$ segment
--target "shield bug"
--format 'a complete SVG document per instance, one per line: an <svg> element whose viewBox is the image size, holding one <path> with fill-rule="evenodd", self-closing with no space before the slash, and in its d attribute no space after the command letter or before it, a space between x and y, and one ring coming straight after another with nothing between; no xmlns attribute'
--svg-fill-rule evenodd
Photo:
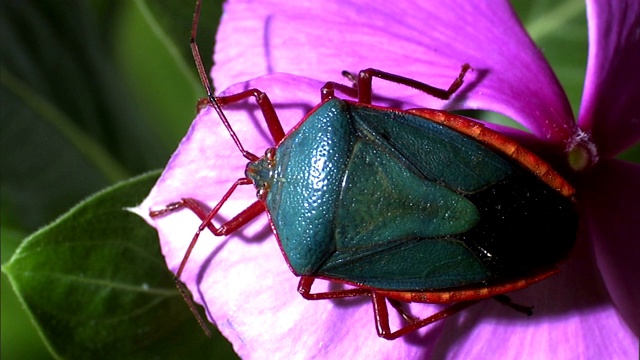
<svg viewBox="0 0 640 360"><path fill-rule="evenodd" d="M193 23L191 44L198 71L208 95L208 105L214 107L239 150L248 161L244 176L238 179L212 209L204 208L197 199L185 198L149 213L155 218L182 209L192 210L202 221L175 275L178 281L201 231L208 229L219 237L231 234L265 211L286 261L294 274L300 277L298 291L305 298L311 300L366 296L372 299L378 335L387 339L394 339L459 311L483 299L492 297L520 311L524 309L510 302L503 294L526 287L557 273L557 265L573 247L577 226L573 187L544 161L512 140L474 121L445 111L430 109L403 110L371 105L373 77L411 87L441 99L449 99L463 84L464 77L470 66L466 64L448 89L439 89L415 80L373 69L362 70L357 76L344 74L353 81L353 87L329 82L321 89L321 102L286 134L267 95L255 88L234 95L215 97L204 70L195 41L199 5L198 1ZM223 106L253 97L260 108L274 143L261 158L245 150L224 113ZM213 218L238 186L255 185L258 199L233 218L218 226L213 223ZM424 319L415 318L400 306L409 302L454 304ZM350 288L313 293L311 287L317 278L346 285ZM388 303L406 320L406 325L394 331L389 326ZM337 98L336 91L346 95L346 99Z"/></svg>

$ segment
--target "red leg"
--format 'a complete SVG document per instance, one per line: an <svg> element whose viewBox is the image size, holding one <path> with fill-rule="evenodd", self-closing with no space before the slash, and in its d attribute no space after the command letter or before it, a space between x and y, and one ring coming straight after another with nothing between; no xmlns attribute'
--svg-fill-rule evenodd
<svg viewBox="0 0 640 360"><path fill-rule="evenodd" d="M389 340L396 339L411 332L455 314L477 303L483 299L458 302L424 319L418 319L401 308L402 302L386 298L373 292L373 298L375 317L379 336ZM388 313L385 298L394 307L409 325L403 327L393 332L390 331L388 320ZM506 295L495 295L494 299L504 305L530 316L532 308L513 303Z"/></svg>
<svg viewBox="0 0 640 360"><path fill-rule="evenodd" d="M388 298L386 298L387 300L392 306L401 316L407 323L412 323L418 321L419 319L411 314L402 307L402 302L394 299Z"/></svg>
<svg viewBox="0 0 640 360"><path fill-rule="evenodd" d="M434 87L424 83L408 78L375 69L367 69L360 72L358 78L358 102L371 104L372 82L372 78L375 77L392 82L408 86L440 99L447 100L456 91L460 88L463 83L463 79L466 73L470 68L469 64L464 64L458 76L446 90Z"/></svg>
<svg viewBox="0 0 640 360"><path fill-rule="evenodd" d="M207 227L215 236L221 236L230 234L249 222L264 211L264 204L258 200L228 221L217 227L213 224L212 220L237 187L237 186L242 185L252 184L251 179L243 178L237 180L214 208L209 211L202 206L198 201L192 198L184 198L180 201L169 204L164 209L150 211L150 217L158 217L185 208L189 209L200 218L202 222L192 239L187 249L179 267L174 277L177 287L188 306L207 336L211 336L211 333L202 317L200 315L185 285L181 282L180 278L192 251L202 231Z"/></svg>
<svg viewBox="0 0 640 360"><path fill-rule="evenodd" d="M402 302L393 299L389 299L374 290L366 288L357 288L317 293L311 293L311 287L316 278L308 276L302 276L298 286L298 291L305 299L310 300L336 299L341 298L364 296L368 296L372 298L375 322L378 336L390 340L396 339L411 332L438 321L457 313L476 303L481 300L465 301L453 304L445 309L423 319L417 318L410 314L401 307ZM393 332L390 330L387 300L398 312L408 324Z"/></svg>
<svg viewBox="0 0 640 360"><path fill-rule="evenodd" d="M507 296L503 294L498 294L500 295L493 296L493 299L505 306L509 307L514 310L524 314L530 317L533 313L533 306L526 306L515 303L513 303L511 299Z"/></svg>
<svg viewBox="0 0 640 360"><path fill-rule="evenodd" d="M331 98L335 97L335 92L336 90L352 98L357 98L359 97L358 93L358 89L355 87L350 87L339 83L333 82L327 82L321 89L321 100L324 101Z"/></svg>
<svg viewBox="0 0 640 360"><path fill-rule="evenodd" d="M372 297L376 327L379 336L388 340L393 340L428 325L443 319L449 316L457 313L476 303L481 300L476 300L461 302L452 305L443 310L423 319L418 319L400 309L400 313L409 324L393 332L391 330L389 324L389 319L386 298L378 294L374 290ZM397 304L391 301L392 306L398 310Z"/></svg>
<svg viewBox="0 0 640 360"><path fill-rule="evenodd" d="M320 293L311 293L311 289L312 285L316 278L308 276L302 276L299 282L298 291L305 299L310 300L315 300L334 299L350 297L365 296L371 296L371 289L359 288L332 291Z"/></svg>
<svg viewBox="0 0 640 360"><path fill-rule="evenodd" d="M339 83L329 82L322 88L322 99L325 100L334 96L335 89L350 97L357 98L360 103L371 104L372 88L372 78L375 77L388 81L408 86L440 99L446 100L462 86L465 74L470 68L470 64L464 64L458 76L446 90L434 87L416 80L374 69L368 69L360 71L357 78L348 72L343 72L344 76L354 83L354 87L349 87Z"/></svg>
<svg viewBox="0 0 640 360"><path fill-rule="evenodd" d="M184 198L180 201L169 204L165 208L158 210L150 211L150 217L158 217L182 208L187 208L196 214L202 221L202 222L195 234L176 273L176 277L179 278L194 247L202 231L207 228L216 236L229 235L246 224L264 211L264 204L260 201L255 202L228 221L217 227L212 222L213 218L239 185L252 185L251 179L246 178L241 178L236 181L214 208L208 211L196 200L191 198Z"/></svg>
<svg viewBox="0 0 640 360"><path fill-rule="evenodd" d="M257 89L250 89L236 94L216 97L218 104L225 105L241 101L248 98L253 97L260 108L270 133L276 145L278 143L284 138L285 134L281 124L273 106L267 95L263 92Z"/></svg>

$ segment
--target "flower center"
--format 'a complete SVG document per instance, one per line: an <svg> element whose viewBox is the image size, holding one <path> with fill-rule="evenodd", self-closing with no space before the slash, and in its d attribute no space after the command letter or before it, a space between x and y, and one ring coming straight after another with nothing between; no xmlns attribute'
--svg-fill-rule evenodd
<svg viewBox="0 0 640 360"><path fill-rule="evenodd" d="M575 172L582 172L588 169L597 163L599 158L597 149L595 145L591 140L588 134L580 130L577 131L572 140L567 147L567 156L569 165Z"/></svg>

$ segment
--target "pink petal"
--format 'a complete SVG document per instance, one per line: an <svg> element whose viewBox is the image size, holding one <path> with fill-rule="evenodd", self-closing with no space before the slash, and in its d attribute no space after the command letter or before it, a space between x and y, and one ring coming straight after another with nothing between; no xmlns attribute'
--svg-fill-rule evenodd
<svg viewBox="0 0 640 360"><path fill-rule="evenodd" d="M593 240L595 252L599 267L613 301L629 326L636 334L640 334L640 287L637 283L640 272L640 213L640 165L628 163L612 159L601 161L589 178L582 204L585 211L585 217L588 222L588 230Z"/></svg>
<svg viewBox="0 0 640 360"><path fill-rule="evenodd" d="M391 6L384 2L358 1L228 1L217 37L215 64L212 74L217 87L221 88L268 73L282 72L310 77L323 82L329 80L347 83L340 75L342 70L356 72L370 66L446 88L457 75L462 64L469 63L476 71L467 75L466 84L449 107L493 110L517 120L541 138L558 143L570 137L575 128L570 107L560 86L544 58L523 29L507 1L482 2L465 0L438 2L397 1ZM413 90L374 81L375 93L427 107L443 108L443 103Z"/></svg>
<svg viewBox="0 0 640 360"><path fill-rule="evenodd" d="M201 201L212 208L219 202L224 194L238 178L244 177L244 172L247 161L240 153L226 129L211 108L207 107L197 116L176 152L172 156L161 177L149 195L139 207L139 213L161 232L162 247L170 269L175 272L183 258L186 247L200 224L200 220L190 211L184 210L172 213L170 215L152 219L148 217L148 209L159 209L182 198L191 197ZM254 102L225 106L225 111L235 132L248 150L261 155L267 147L273 146L273 140L269 138L262 116ZM238 188L222 209L216 223L220 224L256 201L254 186L244 186ZM197 270L204 259L196 259L198 253L210 254L211 251L198 249L205 244L215 248L225 239L213 239L211 233L204 231L182 278L187 285L195 281L192 277L197 275L188 271L192 268ZM289 104L288 108L277 107L284 128L291 128L310 109L296 104ZM257 225L253 226L247 237L253 239L256 232L263 234L260 238L273 237L266 225L266 218ZM272 76L274 83L285 86L293 81L299 86L303 79L285 76ZM258 79L254 84L269 89L273 99L278 99L279 93L277 88L269 88L269 83ZM301 102L312 93L308 91L299 95ZM244 88L237 87L232 89L231 93L240 92ZM310 81L313 87L317 87L317 82ZM278 262L282 260L278 253Z"/></svg>
<svg viewBox="0 0 640 360"><path fill-rule="evenodd" d="M615 340L620 354L632 354L637 340L626 328L609 302L587 246L583 243L565 266L561 275L514 294L514 302L536 305L534 317L528 318L489 300L467 310L461 314L395 341L380 340L376 335L371 304L368 299L353 299L341 301L306 301L296 292L298 278L291 273L270 230L267 219L264 215L227 238L215 238L207 231L203 232L182 277L198 303L204 303L210 317L242 358L333 358L337 354L359 358L422 358L427 356L461 358L545 358L557 354L605 354L611 351L609 341ZM143 214L185 196L193 196L213 207L235 179L243 175L245 160L241 157L225 129L212 111L207 109L199 115L156 186L137 211ZM303 104L317 99L319 82L283 74L269 76L229 89L230 94L252 86L267 90L286 129L293 127L309 109L287 100L294 89L300 90L293 95ZM184 210L160 218L148 219L159 231L163 251L169 268L175 272L200 221L190 211ZM266 146L271 145L254 106L224 108L241 140L259 155ZM225 205L224 218L230 218L256 199L252 188L237 194ZM415 315L424 316L441 308L433 305L413 304L410 309ZM399 320L394 318L392 326L398 326Z"/></svg>
<svg viewBox="0 0 640 360"><path fill-rule="evenodd" d="M466 61L475 68L452 105L379 81L374 83L376 93L429 107L480 108L497 111L518 119L540 137L559 142L574 132L570 108L551 70L514 17L507 3L475 4L463 0L446 9L451 2L430 4L429 8L399 3L378 10L372 2L361 5L352 2L290 3L230 1L217 39L219 48L213 73L218 89L267 73L284 72L310 77L272 75L228 89L228 94L256 86L269 94L286 130L291 129L319 100L319 89L326 80L343 81L339 71L376 67L446 88ZM515 302L536 305L536 318L524 319L489 300L453 318L396 341L381 340L375 334L371 305L367 298L344 301L306 301L296 293L297 278L290 273L264 215L227 238L216 238L204 231L182 277L198 302L204 304L209 315L243 358L313 358L351 355L358 358L398 358L435 357L488 358L583 356L628 358L637 354L637 340L611 306L585 239L580 244L561 275L513 295ZM213 207L233 182L244 174L245 162L216 115L207 109L200 114L153 191L137 211L143 214L186 196L196 198ZM163 251L169 268L175 272L200 221L185 209L161 218L146 219L159 230ZM255 106L237 106L224 109L244 145L258 156L272 143ZM617 274L630 274L610 264L626 240L621 240L597 253L600 267L610 273L603 276L625 318L635 315L627 304L638 295L625 293ZM256 200L253 187L244 187L228 201L216 223L223 222ZM411 308L415 315L427 315L439 308L431 305L414 304ZM596 247L607 243L595 235ZM612 343L621 345L611 350Z"/></svg>
<svg viewBox="0 0 640 360"><path fill-rule="evenodd" d="M587 73L579 120L580 127L590 132L602 156L611 158L640 140L640 93L637 88L640 83L640 72L638 68L640 61L640 3L636 0L623 0L619 1L587 1L587 9L590 43Z"/></svg>
<svg viewBox="0 0 640 360"><path fill-rule="evenodd" d="M204 304L211 319L234 345L237 353L244 358L309 358L338 353L352 356L382 355L412 358L424 352L421 345L404 346L400 343L377 339L369 299L337 302L323 301L305 301L296 291L298 279L290 271L269 228L267 219L264 215L231 236L216 239L207 231L203 232L181 278L193 294L196 302ZM149 196L138 208L137 212L145 216L149 209L158 209L184 196L193 196L213 207L235 179L243 176L246 161L237 155L238 151L224 128L211 110L207 109L198 116L158 183ZM160 218L146 219L159 230L162 249L170 269L175 272L200 221L189 211L183 210ZM283 106L277 108L285 128L290 128L310 109L281 100L282 96L291 96L290 91L281 91L293 82L298 86L305 85L304 79L281 75L257 80L250 85L268 90L272 101ZM226 107L225 111L240 139L253 148L264 148L271 144L260 131L256 131L254 121L262 121L259 115L248 114L246 109ZM224 219L234 215L255 200L254 188L238 194L225 204ZM308 89L298 96L303 102L317 97L318 82L310 81L307 85ZM367 350L354 345L371 342ZM229 91L234 94L242 89L237 87Z"/></svg>

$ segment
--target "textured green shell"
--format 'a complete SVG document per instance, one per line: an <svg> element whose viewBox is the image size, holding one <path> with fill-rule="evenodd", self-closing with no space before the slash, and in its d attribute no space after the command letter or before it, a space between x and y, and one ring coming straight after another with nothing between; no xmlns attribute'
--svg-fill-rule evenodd
<svg viewBox="0 0 640 360"><path fill-rule="evenodd" d="M556 261L560 250L545 258L545 247L553 247L555 236L533 245L518 241L516 236L526 221L571 221L574 216L571 203L517 163L494 152L474 139L417 115L352 103L335 98L326 101L308 115L276 148L274 164L262 159L249 165L255 186L268 190L265 202L282 249L292 269L297 275L322 276L379 288L398 290L418 290L439 289L490 281L522 272ZM549 236L541 233L531 236Z"/></svg>

